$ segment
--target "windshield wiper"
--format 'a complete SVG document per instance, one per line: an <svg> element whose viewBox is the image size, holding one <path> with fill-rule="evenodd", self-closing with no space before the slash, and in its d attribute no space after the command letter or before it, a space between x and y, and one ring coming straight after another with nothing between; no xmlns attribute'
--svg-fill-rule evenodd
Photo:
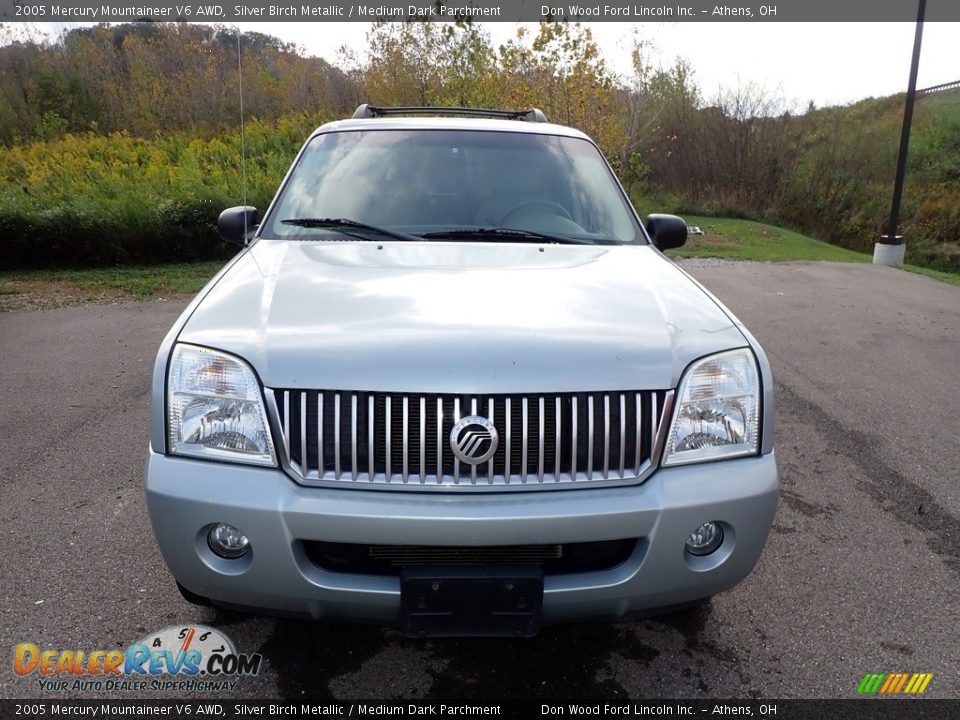
<svg viewBox="0 0 960 720"><path fill-rule="evenodd" d="M345 218L294 218L281 220L281 223L298 227L326 229L342 232L363 239L368 239L364 235L349 231L354 230L364 231L377 234L397 240L410 241L422 241L421 237L391 230Z"/></svg>
<svg viewBox="0 0 960 720"><path fill-rule="evenodd" d="M529 242L542 242L562 244L592 244L593 241L514 228L488 227L480 227L469 229L456 229L426 233L422 237L426 239L448 239L455 240L459 239L488 240L498 240L502 239Z"/></svg>

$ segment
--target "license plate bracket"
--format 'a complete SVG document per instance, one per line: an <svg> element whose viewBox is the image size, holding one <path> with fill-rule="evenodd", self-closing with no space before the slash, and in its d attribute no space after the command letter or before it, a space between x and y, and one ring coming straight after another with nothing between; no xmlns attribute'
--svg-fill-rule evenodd
<svg viewBox="0 0 960 720"><path fill-rule="evenodd" d="M541 621L543 592L543 573L539 567L511 566L496 566L456 567L432 566L404 568L401 575L401 628L408 637L532 637L538 633Z"/></svg>

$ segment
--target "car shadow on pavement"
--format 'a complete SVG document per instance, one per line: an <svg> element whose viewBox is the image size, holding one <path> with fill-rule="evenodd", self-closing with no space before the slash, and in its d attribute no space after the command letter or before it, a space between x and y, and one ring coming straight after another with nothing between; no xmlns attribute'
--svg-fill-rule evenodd
<svg viewBox="0 0 960 720"><path fill-rule="evenodd" d="M278 695L286 699L321 698L352 699L495 698L620 698L629 695L608 668L613 657L648 669L661 653L652 645L664 626L679 632L689 651L702 650L713 656L709 644L701 644L698 636L707 624L711 611L710 604L647 621L548 626L534 639L489 638L412 640L393 629L372 626L333 624L280 619L270 620L272 631L258 650L264 657L267 672L276 685ZM218 610L212 624L223 627L242 622L249 616Z"/></svg>

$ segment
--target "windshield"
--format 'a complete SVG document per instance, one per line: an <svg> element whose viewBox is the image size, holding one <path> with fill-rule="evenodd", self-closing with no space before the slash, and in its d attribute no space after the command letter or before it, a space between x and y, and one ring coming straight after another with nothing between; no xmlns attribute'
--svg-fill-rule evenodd
<svg viewBox="0 0 960 720"><path fill-rule="evenodd" d="M443 130L366 130L326 133L311 139L260 232L263 238L343 239L343 229L363 237L362 224L409 235L468 240L487 239L506 242L535 238L573 239L595 243L643 242L643 235L603 156L592 143L579 138L512 132ZM478 229L527 231L523 233L468 233ZM354 228L344 228L343 220L353 221ZM326 221L339 219L339 227ZM384 240L382 233L369 239Z"/></svg>

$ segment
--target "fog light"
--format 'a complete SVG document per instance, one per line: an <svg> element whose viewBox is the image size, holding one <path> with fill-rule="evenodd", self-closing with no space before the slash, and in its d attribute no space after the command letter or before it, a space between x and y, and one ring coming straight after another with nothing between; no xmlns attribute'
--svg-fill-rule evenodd
<svg viewBox="0 0 960 720"><path fill-rule="evenodd" d="M689 537L686 543L686 550L691 554L697 556L705 556L715 551L721 544L723 540L723 532L721 527L716 522L707 522L698 527Z"/></svg>
<svg viewBox="0 0 960 720"><path fill-rule="evenodd" d="M219 523L211 529L208 535L208 543L212 551L223 558L232 559L240 558L249 551L249 539L235 527L224 523Z"/></svg>

